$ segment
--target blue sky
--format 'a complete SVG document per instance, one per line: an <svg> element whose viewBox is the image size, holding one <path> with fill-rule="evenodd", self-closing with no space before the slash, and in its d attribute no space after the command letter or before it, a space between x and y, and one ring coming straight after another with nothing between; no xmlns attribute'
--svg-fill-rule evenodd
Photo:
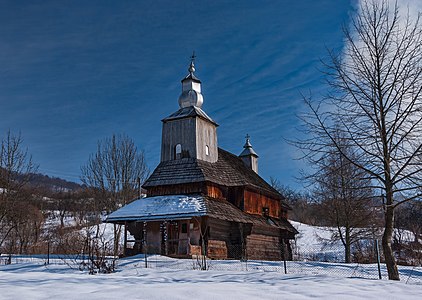
<svg viewBox="0 0 422 300"><path fill-rule="evenodd" d="M250 134L252 145L260 156L259 165L260 175L267 179L274 177L284 184L300 189L300 184L295 179L305 164L295 159L298 151L283 140L298 135L299 121L296 116L304 107L299 93L324 93L320 60L327 56L326 48L341 50L343 44L341 26L347 23L354 7L354 1L318 0L314 1L29 1L0 1L0 135L4 135L8 129L21 133L33 158L40 166L40 172L78 182L81 166L96 149L96 142L115 133L127 133L145 153L150 169L159 163L161 136L161 119L178 109L177 100L181 90L180 80L186 75L190 55L194 49L197 55L196 74L202 81L205 111L220 124L218 131L219 146L238 155L241 151L246 133Z"/></svg>

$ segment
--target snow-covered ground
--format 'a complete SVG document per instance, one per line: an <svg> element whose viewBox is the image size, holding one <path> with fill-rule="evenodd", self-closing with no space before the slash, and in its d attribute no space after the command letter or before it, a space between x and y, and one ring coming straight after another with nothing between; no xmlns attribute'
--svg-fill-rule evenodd
<svg viewBox="0 0 422 300"><path fill-rule="evenodd" d="M46 264L46 256L14 256L11 265L4 265L5 256L0 257L0 299L122 299L126 298L137 299L184 299L188 298L205 299L322 299L419 299L422 291L422 267L400 267L401 282L386 281L386 272L384 264L381 269L383 280L378 280L378 269L376 264L349 264L328 262L302 261L289 261L286 266L287 274L285 274L283 262L250 261L245 262L235 261L207 261L207 271L199 271L198 261L193 259L179 260L156 255L148 257L148 269L145 268L145 259L142 255L118 260L116 273L89 275L86 270L79 271L79 261L52 256L49 265ZM317 253L327 253L331 256L343 256L341 242L327 243L331 235L329 230L300 223L292 222L299 232L295 247L298 251L311 250ZM101 230L107 238L112 238L112 226L108 224L101 224ZM66 224L72 225L72 220L67 217Z"/></svg>
<svg viewBox="0 0 422 300"><path fill-rule="evenodd" d="M405 280L398 282L383 280L338 277L326 275L292 274L285 274L278 272L248 269L248 271L186 270L163 268L151 268L145 269L143 265L144 261L142 257L133 257L119 260L117 272L112 274L90 275L68 265L56 263L44 265L34 259L31 262L0 266L0 299L149 299L184 299L188 298L203 299L361 299L420 299L422 284L406 284ZM414 276L422 276L422 270L415 272ZM329 268L342 268L332 263Z"/></svg>

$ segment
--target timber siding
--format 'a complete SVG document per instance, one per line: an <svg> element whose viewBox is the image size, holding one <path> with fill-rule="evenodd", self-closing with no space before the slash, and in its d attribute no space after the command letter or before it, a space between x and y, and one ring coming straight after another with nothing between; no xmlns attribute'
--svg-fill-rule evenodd
<svg viewBox="0 0 422 300"><path fill-rule="evenodd" d="M176 159L175 154L175 149L176 145L180 144L182 148L182 153L181 158L194 158L209 162L214 164L218 159L217 136L216 128L218 125L199 108L195 108L184 108L172 115L162 120L163 122L162 138L161 157L161 162L172 160ZM206 152L206 146L208 146L208 155Z"/></svg>
<svg viewBox="0 0 422 300"><path fill-rule="evenodd" d="M196 146L197 144L196 153L196 158L212 163L215 163L218 159L217 136L216 128L214 124L208 121L204 120L200 118L196 118ZM209 151L208 156L206 153L206 146L208 146Z"/></svg>
<svg viewBox="0 0 422 300"><path fill-rule="evenodd" d="M262 215L263 213L263 208L268 208L269 216L275 218L279 218L281 215L281 200L276 200L265 195L247 190L244 190L244 211L251 214Z"/></svg>
<svg viewBox="0 0 422 300"><path fill-rule="evenodd" d="M196 129L196 122L194 118L187 118L185 119L178 119L168 122L163 123L162 138L161 157L161 161L167 161L176 159L175 154L175 146L179 143L182 147L182 158L196 157L196 139L195 135Z"/></svg>

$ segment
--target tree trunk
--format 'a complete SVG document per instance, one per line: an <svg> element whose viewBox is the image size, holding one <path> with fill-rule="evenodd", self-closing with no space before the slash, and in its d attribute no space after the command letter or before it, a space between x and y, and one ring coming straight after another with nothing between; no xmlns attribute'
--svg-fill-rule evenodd
<svg viewBox="0 0 422 300"><path fill-rule="evenodd" d="M348 228L346 228L345 237L345 242L346 242L344 246L345 246L345 261L346 263L350 263L351 261L351 250L350 233L350 229Z"/></svg>
<svg viewBox="0 0 422 300"><path fill-rule="evenodd" d="M387 205L385 213L385 226L384 233L382 239L382 244L386 265L388 273L389 280L400 280L397 266L393 251L391 245L392 238L393 234L394 208L388 205ZM387 200L387 203L391 202Z"/></svg>
<svg viewBox="0 0 422 300"><path fill-rule="evenodd" d="M115 257L119 255L119 243L121 235L122 227L121 225L114 224L114 241L113 250L113 254Z"/></svg>

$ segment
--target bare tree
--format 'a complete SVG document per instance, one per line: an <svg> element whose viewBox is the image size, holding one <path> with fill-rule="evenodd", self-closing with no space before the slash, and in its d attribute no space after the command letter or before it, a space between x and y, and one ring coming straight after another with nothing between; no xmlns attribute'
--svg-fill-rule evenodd
<svg viewBox="0 0 422 300"><path fill-rule="evenodd" d="M346 159L344 155L348 155L349 159L353 159L357 164L358 160L353 155L353 151L346 145L342 141L341 137L333 134L337 144L342 149L341 152L334 146L324 155L316 161L312 161L318 168L317 172L306 178L315 184L314 193L314 198L319 200L320 205L320 211L319 216L329 222L329 226L334 226L332 233L332 240L338 240L342 242L345 252L345 263L351 262L351 246L363 238L372 238L375 230L375 216L372 205L374 197L371 181L366 172L356 166Z"/></svg>
<svg viewBox="0 0 422 300"><path fill-rule="evenodd" d="M25 188L29 181L32 173L36 172L37 167L33 162L31 157L23 146L23 140L20 134L15 136L9 129L6 135L1 141L0 156L0 248L6 240L12 235L16 236L11 240L17 240L16 234L20 233L18 229L25 225L29 220L23 216L28 208L26 204L30 202L31 194L27 192ZM10 248L15 244L9 241ZM34 213L38 216L40 214Z"/></svg>
<svg viewBox="0 0 422 300"><path fill-rule="evenodd" d="M399 207L395 214L395 229L393 237L394 242L393 244L395 251L396 249L398 259L407 264L418 263L422 257L421 251L422 247L421 239L422 237L422 202L418 200L409 201Z"/></svg>
<svg viewBox="0 0 422 300"><path fill-rule="evenodd" d="M86 165L81 167L82 175L81 179L84 184L95 192L98 199L99 208L108 212L113 211L120 206L128 203L139 195L139 183L145 180L149 172L146 163L143 152L138 150L132 139L125 135L117 135L113 134L111 138L107 138L98 142L97 152L91 155Z"/></svg>
<svg viewBox="0 0 422 300"><path fill-rule="evenodd" d="M86 165L81 167L82 175L81 179L91 192L94 199L95 207L92 209L99 214L104 211L108 213L129 202L138 197L141 183L145 180L149 173L144 156L143 152L138 150L132 139L125 135L117 135L113 134L112 137L98 142L97 152L91 155ZM114 253L118 254L118 243L121 233L121 225L115 225L115 238Z"/></svg>
<svg viewBox="0 0 422 300"><path fill-rule="evenodd" d="M283 195L285 197L284 201L290 206L292 210L288 214L289 219L299 222L312 225L320 225L318 226L327 225L321 223L321 218L319 218L319 213L320 209L315 201L311 197L311 195L305 192L300 192L293 189L280 183L278 179L270 177L270 185Z"/></svg>
<svg viewBox="0 0 422 300"><path fill-rule="evenodd" d="M307 103L311 111L305 119L306 123L314 138L299 143L302 148L308 150L307 155L317 155L325 151L326 144L320 137L329 137L330 142L342 153L342 149L331 134L336 124L341 124L342 135L354 149L353 158L343 152L345 158L370 176L374 187L380 190L384 199L384 218L385 224L382 243L389 279L400 280L396 262L391 245L392 240L395 208L402 203L421 196L420 190L422 170L419 160L422 147L422 28L418 17L413 23L408 16L401 20L397 4L391 9L386 1L372 1L362 1L357 15L353 17L350 29L344 29L346 44L341 54L330 53L330 62L326 64L328 82L332 92L318 104L307 98Z"/></svg>

